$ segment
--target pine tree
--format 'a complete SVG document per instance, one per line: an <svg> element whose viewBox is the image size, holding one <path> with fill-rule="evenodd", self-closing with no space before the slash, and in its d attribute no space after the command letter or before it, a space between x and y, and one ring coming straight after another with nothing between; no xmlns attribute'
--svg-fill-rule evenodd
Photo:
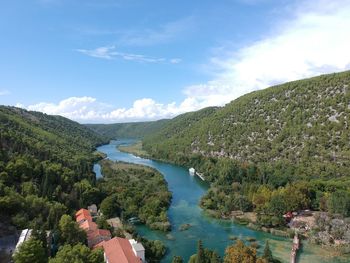
<svg viewBox="0 0 350 263"><path fill-rule="evenodd" d="M267 239L266 241L264 251L262 258L266 260L268 262L273 262L273 258L272 253L269 247L269 243Z"/></svg>
<svg viewBox="0 0 350 263"><path fill-rule="evenodd" d="M203 241L199 240L197 246L197 252L196 263L204 263L204 252L202 242Z"/></svg>

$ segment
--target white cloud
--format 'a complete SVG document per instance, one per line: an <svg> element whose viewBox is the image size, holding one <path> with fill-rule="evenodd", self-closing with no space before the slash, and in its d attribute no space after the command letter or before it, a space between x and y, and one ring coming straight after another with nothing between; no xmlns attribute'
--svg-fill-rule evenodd
<svg viewBox="0 0 350 263"><path fill-rule="evenodd" d="M80 52L81 53L92 57L110 60L112 59L119 58L130 61L134 61L146 63L163 63L161 62L167 63L176 64L181 62L181 59L177 58L170 59L162 58L151 57L143 55L137 54L119 52L115 50L115 46L105 46L103 47L99 47L95 49L77 49L76 51Z"/></svg>
<svg viewBox="0 0 350 263"><path fill-rule="evenodd" d="M115 47L113 46L104 46L106 47L101 47L94 49L90 50L84 49L77 49L76 51L80 52L81 53L92 57L106 59L112 59L115 55L113 51Z"/></svg>
<svg viewBox="0 0 350 263"><path fill-rule="evenodd" d="M222 105L248 92L280 83L327 73L335 72L350 69L350 34L348 34L350 26L350 1L345 1L313 1L311 9L307 3L299 7L294 19L279 26L274 33L238 50L214 57L210 59L211 66L216 68L217 73L213 80L206 83L191 86L184 89L184 95L197 98L204 105Z"/></svg>
<svg viewBox="0 0 350 263"><path fill-rule="evenodd" d="M350 69L350 34L348 34L350 26L350 0L328 2L324 0L313 1L312 6L306 2L298 8L292 19L286 22L282 21L273 33L249 45L233 51L229 48L217 48L222 53L210 59L210 65L216 72L212 80L187 87L183 90L185 98L180 104L174 102L166 104L157 102L149 98L137 99L130 108L114 108L99 102L94 98L88 97L71 97L56 104L50 103L41 103L25 107L29 109L43 111L50 114L59 114L81 122L121 122L147 120L153 120L163 118L172 117L182 113L199 109L207 106L222 105L250 91L262 89L275 84L331 72L335 72ZM87 55L107 59L118 57L125 59L147 62L163 62L156 59L139 55L116 52L113 47L104 47L93 50L78 50ZM179 59L169 59L167 63L179 63Z"/></svg>
<svg viewBox="0 0 350 263"><path fill-rule="evenodd" d="M199 107L194 100L188 98L178 106L175 102L167 104L158 103L152 99L146 98L136 100L130 108L114 108L110 105L105 104L97 101L97 99L92 97L71 97L58 102L57 104L53 103L46 103L44 102L27 106L19 103L15 106L30 110L43 112L54 115L61 115L66 117L83 123L92 122L103 122L107 123L112 122L122 122L148 120L154 120L162 118L170 118L182 113L195 110Z"/></svg>

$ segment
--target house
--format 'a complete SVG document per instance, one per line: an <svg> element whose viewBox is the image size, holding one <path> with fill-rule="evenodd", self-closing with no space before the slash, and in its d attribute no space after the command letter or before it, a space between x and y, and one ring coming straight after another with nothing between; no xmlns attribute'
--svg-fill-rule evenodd
<svg viewBox="0 0 350 263"><path fill-rule="evenodd" d="M106 263L141 263L145 262L145 250L141 243L139 243L132 239L128 240L123 238L116 237L108 241L103 241L94 248L102 247L104 251L104 258Z"/></svg>
<svg viewBox="0 0 350 263"><path fill-rule="evenodd" d="M88 235L89 233L94 231L98 229L98 227L96 223L92 221L86 221L82 222L79 226L79 227L87 232Z"/></svg>
<svg viewBox="0 0 350 263"><path fill-rule="evenodd" d="M132 247L134 253L137 257L141 258L142 262L145 262L145 249L141 243L139 243L133 239L130 239L129 241Z"/></svg>
<svg viewBox="0 0 350 263"><path fill-rule="evenodd" d="M23 229L21 233L18 241L16 245L14 253L17 251L18 251L18 249L23 243L31 238L32 230L33 229Z"/></svg>
<svg viewBox="0 0 350 263"><path fill-rule="evenodd" d="M88 247L91 248L92 248L103 241L107 241L111 239L111 234L109 230L101 229L97 229L88 233L87 232Z"/></svg>
<svg viewBox="0 0 350 263"><path fill-rule="evenodd" d="M89 210L85 209L80 209L80 210L76 212L75 217L76 217L76 221L79 225L84 222L87 221L92 221L92 218L90 213Z"/></svg>
<svg viewBox="0 0 350 263"><path fill-rule="evenodd" d="M80 210L76 212L75 217L76 215L76 222L78 223L80 228L84 230L87 234L87 238L88 248L92 248L103 241L107 241L111 239L111 234L109 230L99 229L98 226L93 220L89 210L85 209L80 209Z"/></svg>

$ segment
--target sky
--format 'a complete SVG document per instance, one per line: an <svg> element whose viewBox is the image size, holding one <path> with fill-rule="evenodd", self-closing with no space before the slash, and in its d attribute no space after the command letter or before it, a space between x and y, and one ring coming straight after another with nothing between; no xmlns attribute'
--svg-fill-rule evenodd
<svg viewBox="0 0 350 263"><path fill-rule="evenodd" d="M0 103L67 117L81 123L110 123L154 120L173 117L182 113L210 106L222 106L246 93L289 81L327 73L338 72L350 69L350 0L219 0L179 0L175 1L149 0L3 0L0 4Z"/></svg>

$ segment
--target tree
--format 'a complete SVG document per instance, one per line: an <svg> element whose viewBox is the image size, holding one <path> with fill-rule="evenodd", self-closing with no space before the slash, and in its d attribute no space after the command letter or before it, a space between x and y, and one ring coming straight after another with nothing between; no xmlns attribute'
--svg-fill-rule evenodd
<svg viewBox="0 0 350 263"><path fill-rule="evenodd" d="M15 263L43 263L47 262L47 258L46 256L45 249L42 244L42 242L34 238L32 238L20 245L17 252L16 251L13 258Z"/></svg>
<svg viewBox="0 0 350 263"><path fill-rule="evenodd" d="M200 240L198 240L197 247L197 252L196 263L203 263L204 261L204 257L205 257L203 248L202 241Z"/></svg>
<svg viewBox="0 0 350 263"><path fill-rule="evenodd" d="M103 254L103 250L99 249L94 250L92 251L86 246L80 243L73 246L69 245L68 244L61 247L55 257L50 259L49 263L98 263L104 262Z"/></svg>
<svg viewBox="0 0 350 263"><path fill-rule="evenodd" d="M172 262L173 263L183 263L183 261L182 257L178 256L174 256Z"/></svg>
<svg viewBox="0 0 350 263"><path fill-rule="evenodd" d="M327 204L330 212L333 213L339 213L343 215L344 216L349 216L350 214L350 193L345 191L338 190L330 195L329 199Z"/></svg>
<svg viewBox="0 0 350 263"><path fill-rule="evenodd" d="M70 244L85 243L86 238L86 234L84 230L80 229L76 222L72 220L71 216L67 215L63 215L60 220L59 223L60 239L60 243L63 244Z"/></svg>
<svg viewBox="0 0 350 263"><path fill-rule="evenodd" d="M256 257L256 249L253 248L245 245L241 240L237 240L236 244L228 247L225 252L224 263L255 263L257 258Z"/></svg>
<svg viewBox="0 0 350 263"><path fill-rule="evenodd" d="M105 198L101 203L100 207L101 211L106 218L110 218L116 215L116 214L119 215L120 213L120 209L117 201L117 197L116 193Z"/></svg>
<svg viewBox="0 0 350 263"><path fill-rule="evenodd" d="M270 263L271 262L273 262L273 258L272 253L270 249L268 239L265 244L264 252L262 258L266 260L266 261Z"/></svg>

